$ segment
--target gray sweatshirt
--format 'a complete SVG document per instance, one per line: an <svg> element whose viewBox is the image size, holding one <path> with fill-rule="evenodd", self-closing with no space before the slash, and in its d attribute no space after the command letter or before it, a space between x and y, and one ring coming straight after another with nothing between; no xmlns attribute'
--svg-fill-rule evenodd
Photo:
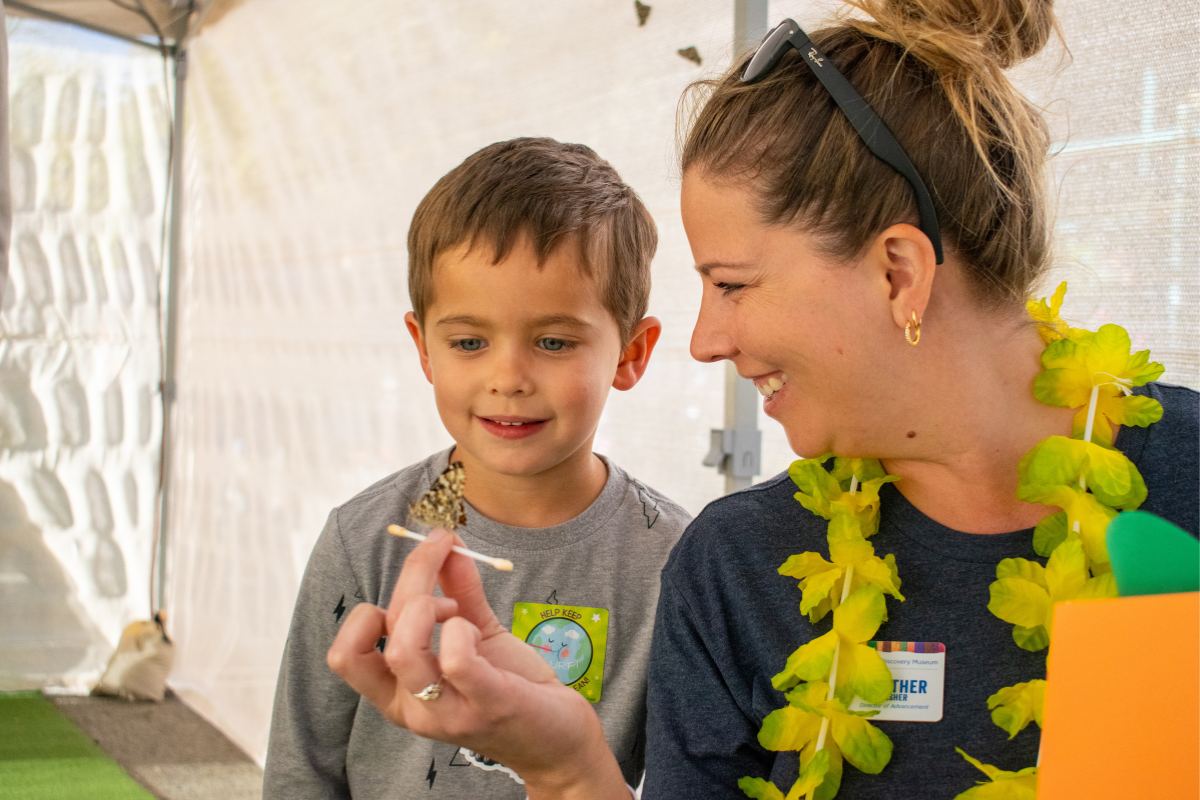
<svg viewBox="0 0 1200 800"><path fill-rule="evenodd" d="M367 602L386 607L404 559L416 543L386 533L388 523L405 523L408 505L420 497L448 464L447 450L384 479L332 512L311 556L300 587L277 686L264 779L264 800L305 800L309 798L525 798L524 788L512 771L459 747L421 738L390 723L328 668L324 659L342 621L357 602ZM467 524L457 530L468 548L514 561L515 571L506 574L481 565L484 589L500 621L541 653L564 681L591 699L627 781L636 786L643 770L646 679L660 570L691 517L682 509L606 460L609 476L601 495L580 515L561 525L537 529L516 528L491 521L467 505Z"/></svg>

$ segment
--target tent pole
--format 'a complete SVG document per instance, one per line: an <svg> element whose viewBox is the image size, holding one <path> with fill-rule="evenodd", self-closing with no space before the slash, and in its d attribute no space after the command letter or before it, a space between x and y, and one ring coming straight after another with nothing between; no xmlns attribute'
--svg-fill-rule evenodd
<svg viewBox="0 0 1200 800"><path fill-rule="evenodd" d="M165 278L166 304L164 326L161 334L163 338L163 369L161 391L163 413L162 430L158 531L156 554L154 612L161 610L166 603L170 487L172 458L172 422L176 393L176 358L178 299L182 254L184 125L185 89L187 74L187 51L175 49L172 53L174 58L175 74L173 145L171 176L169 252Z"/></svg>
<svg viewBox="0 0 1200 800"><path fill-rule="evenodd" d="M752 382L738 376L732 362L726 362L725 431L733 431L733 443L729 453L725 473L725 490L727 494L748 487L753 483L753 476L761 471L761 433L756 429L760 397ZM733 49L735 58L761 41L767 32L768 0L734 0L734 36Z"/></svg>
<svg viewBox="0 0 1200 800"><path fill-rule="evenodd" d="M734 58L758 44L766 34L768 30L768 0L734 0Z"/></svg>

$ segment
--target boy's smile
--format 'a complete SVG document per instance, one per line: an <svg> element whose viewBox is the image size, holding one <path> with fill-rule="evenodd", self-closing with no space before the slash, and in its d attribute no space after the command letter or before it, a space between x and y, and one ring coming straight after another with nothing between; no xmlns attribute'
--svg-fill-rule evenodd
<svg viewBox="0 0 1200 800"><path fill-rule="evenodd" d="M646 319L634 332L634 342L624 349L616 321L600 301L596 280L580 271L572 242L555 248L539 269L531 244L523 236L503 261L493 265L491 244L456 247L438 258L433 274L433 290L422 327L411 313L405 319L420 352L422 367L433 385L440 417L457 445L453 457L463 461L468 475L467 496L478 509L491 488L498 492L515 488L512 481L536 477L570 490L587 507L603 487L607 471L590 449L610 387L630 388L640 375L654 342L646 346L649 326L657 339L658 320ZM640 359L635 377L629 372Z"/></svg>
<svg viewBox="0 0 1200 800"><path fill-rule="evenodd" d="M539 420L500 415L488 417L479 417L480 421L486 430L497 436L507 439L520 439L544 429L547 420Z"/></svg>

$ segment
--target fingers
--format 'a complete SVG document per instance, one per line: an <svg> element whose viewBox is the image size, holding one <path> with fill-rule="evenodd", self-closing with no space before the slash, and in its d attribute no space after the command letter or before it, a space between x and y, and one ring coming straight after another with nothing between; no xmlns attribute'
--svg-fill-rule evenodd
<svg viewBox="0 0 1200 800"><path fill-rule="evenodd" d="M513 673L499 669L486 657L480 653L480 645L484 638L479 630L462 616L447 621L442 627L440 664L442 672L457 691L480 707L495 706L500 698L512 698ZM530 650L530 654L548 668L543 659L522 643L514 639L515 643Z"/></svg>
<svg viewBox="0 0 1200 800"><path fill-rule="evenodd" d="M435 624L440 621L448 621L448 617L439 618L439 608L446 610L447 604L438 605L438 599L430 595L420 595L407 599L391 628L384 654L387 665L399 681L402 688L412 693L418 692L438 680L443 673L432 647L432 635Z"/></svg>
<svg viewBox="0 0 1200 800"><path fill-rule="evenodd" d="M438 581L446 597L452 597L458 601L458 613L478 628L486 637L505 630L497 618L485 595L477 566L474 560L460 554L452 552L446 559L438 576Z"/></svg>
<svg viewBox="0 0 1200 800"><path fill-rule="evenodd" d="M441 623L454 616L458 615L459 604L455 599L444 597L433 597L434 605L437 618L437 622Z"/></svg>
<svg viewBox="0 0 1200 800"><path fill-rule="evenodd" d="M327 662L332 670L339 675L354 689L379 708L385 707L391 700L396 690L396 679L385 661L384 657L376 648L378 641L387 634L384 611L376 606L361 602L348 615L327 655Z"/></svg>
<svg viewBox="0 0 1200 800"><path fill-rule="evenodd" d="M455 537L441 528L433 530L425 541L417 545L406 558L389 603L387 615L388 628L392 627L408 599L421 595L431 596L437 583L438 575L455 542Z"/></svg>
<svg viewBox="0 0 1200 800"><path fill-rule="evenodd" d="M450 551L455 544L463 544L457 537L442 529L435 529L424 542L415 547L406 560L396 584L388 609L389 628L393 626L405 603L412 597L432 594L435 586L440 584L445 596L458 600L458 613L469 620L488 636L504 630L487 601L476 564L471 558Z"/></svg>

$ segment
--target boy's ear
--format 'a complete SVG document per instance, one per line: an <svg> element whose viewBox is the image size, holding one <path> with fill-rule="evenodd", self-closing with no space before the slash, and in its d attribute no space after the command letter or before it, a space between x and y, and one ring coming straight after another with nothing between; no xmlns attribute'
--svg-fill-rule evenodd
<svg viewBox="0 0 1200 800"><path fill-rule="evenodd" d="M432 384L432 374L430 366L428 349L421 325L417 320L414 313L410 311L405 316L405 323L418 351L421 367L428 381Z"/></svg>
<svg viewBox="0 0 1200 800"><path fill-rule="evenodd" d="M633 388L644 374L654 348L662 332L662 323L655 317L645 317L634 329L629 343L625 348L621 356L612 385L618 390L625 391Z"/></svg>

